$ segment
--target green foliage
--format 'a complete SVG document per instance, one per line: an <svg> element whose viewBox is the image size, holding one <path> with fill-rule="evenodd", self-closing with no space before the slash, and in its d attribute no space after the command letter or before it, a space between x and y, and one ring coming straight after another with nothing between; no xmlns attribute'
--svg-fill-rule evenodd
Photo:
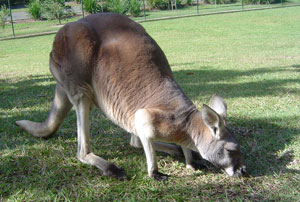
<svg viewBox="0 0 300 202"><path fill-rule="evenodd" d="M65 18L69 17L74 14L73 13L72 9L68 6L65 6L65 4L63 0L44 0L44 2L42 4L42 11L46 18L49 19L56 19L60 22L58 23L61 24L61 20Z"/></svg>
<svg viewBox="0 0 300 202"><path fill-rule="evenodd" d="M108 6L107 0L99 0L99 4L102 12L110 12L109 9L109 4Z"/></svg>
<svg viewBox="0 0 300 202"><path fill-rule="evenodd" d="M150 0L148 1L151 7L151 8L160 9L164 10L168 8L168 0Z"/></svg>
<svg viewBox="0 0 300 202"><path fill-rule="evenodd" d="M28 5L28 12L33 18L33 19L37 20L41 18L42 11L41 6L41 4L39 0L31 0Z"/></svg>
<svg viewBox="0 0 300 202"><path fill-rule="evenodd" d="M186 3L188 5L192 5L192 0L187 0Z"/></svg>
<svg viewBox="0 0 300 202"><path fill-rule="evenodd" d="M126 14L126 13L129 9L129 4L128 0L107 0L107 8L109 12L111 12L121 14Z"/></svg>
<svg viewBox="0 0 300 202"><path fill-rule="evenodd" d="M182 0L176 0L177 9L178 8L182 8L183 7L182 2Z"/></svg>
<svg viewBox="0 0 300 202"><path fill-rule="evenodd" d="M141 2L138 0L130 0L130 5L129 9L131 16L137 17L140 16L141 12Z"/></svg>
<svg viewBox="0 0 300 202"><path fill-rule="evenodd" d="M241 1L241 0L205 0L206 3L211 4L215 4L215 1L216 1L217 4L226 4L235 3Z"/></svg>
<svg viewBox="0 0 300 202"><path fill-rule="evenodd" d="M153 9L157 9L164 10L168 9L170 5L168 4L170 3L169 0L150 0L148 1L149 3L151 8ZM182 0L176 0L176 4L179 9L181 6ZM191 0L190 3L191 5Z"/></svg>
<svg viewBox="0 0 300 202"><path fill-rule="evenodd" d="M101 0L99 3L100 7L102 12L109 12L116 13L124 15L129 12L131 16L137 17L140 16L142 10L141 9L141 4L142 6L141 0Z"/></svg>
<svg viewBox="0 0 300 202"><path fill-rule="evenodd" d="M7 19L9 16L9 11L4 3L1 7L0 16L0 24L2 28L3 32L4 31L7 20Z"/></svg>
<svg viewBox="0 0 300 202"><path fill-rule="evenodd" d="M92 14L97 13L101 11L101 9L100 5L99 5L97 0L83 0L84 6L84 10L87 11L87 12Z"/></svg>

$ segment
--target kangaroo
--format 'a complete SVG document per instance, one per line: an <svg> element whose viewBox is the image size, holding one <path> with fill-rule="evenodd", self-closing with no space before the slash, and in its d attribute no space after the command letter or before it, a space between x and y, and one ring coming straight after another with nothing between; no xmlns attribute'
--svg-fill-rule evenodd
<svg viewBox="0 0 300 202"><path fill-rule="evenodd" d="M54 99L47 119L42 124L26 120L17 121L16 124L33 136L46 138L56 132L70 110L74 106L77 119L78 146L77 157L81 162L95 166L102 170L104 175L122 179L125 175L124 170L96 155L92 151L90 145L90 130L89 113L92 106L99 107L111 121L131 134L131 145L137 147L143 147L146 156L148 175L156 180L167 180L168 176L158 171L155 151L165 147L172 150L172 146L162 143L174 143L182 147L187 166L193 167L192 150L199 152L202 157L223 170L230 176L240 176L246 172L246 167L237 142L226 126L226 114L227 108L224 99L217 95L213 96L208 107L204 104L200 112L184 93L174 79L170 66L164 53L155 41L150 37L142 26L126 17L115 14L94 14L74 22L69 23L62 27L56 35L50 55L50 70L57 82Z"/></svg>

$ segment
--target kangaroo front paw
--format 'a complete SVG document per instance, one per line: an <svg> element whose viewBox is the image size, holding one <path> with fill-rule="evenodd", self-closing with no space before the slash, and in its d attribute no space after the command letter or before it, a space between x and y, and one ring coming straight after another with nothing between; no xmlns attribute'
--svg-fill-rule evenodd
<svg viewBox="0 0 300 202"><path fill-rule="evenodd" d="M207 170L208 168L207 163L204 161L193 161L185 166L187 167L187 168L195 170Z"/></svg>
<svg viewBox="0 0 300 202"><path fill-rule="evenodd" d="M154 180L159 181L163 181L168 180L168 178L169 176L165 174L161 173L157 171L156 171L152 173L152 178L154 178Z"/></svg>
<svg viewBox="0 0 300 202"><path fill-rule="evenodd" d="M207 169L207 166L202 162L196 161L198 162L193 161L192 163L186 165L186 166L188 169L197 170L203 170Z"/></svg>
<svg viewBox="0 0 300 202"><path fill-rule="evenodd" d="M115 164L111 164L106 168L108 169L105 169L103 173L104 175L109 177L113 177L117 179L122 180L125 178L125 172L123 168L120 168L114 165Z"/></svg>

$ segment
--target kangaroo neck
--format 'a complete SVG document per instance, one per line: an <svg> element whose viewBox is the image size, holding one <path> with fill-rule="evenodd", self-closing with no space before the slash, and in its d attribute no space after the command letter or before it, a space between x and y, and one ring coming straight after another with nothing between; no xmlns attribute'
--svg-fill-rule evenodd
<svg viewBox="0 0 300 202"><path fill-rule="evenodd" d="M205 124L202 118L201 112L197 110L198 111L193 112L190 117L187 124L186 132L188 135L191 142L190 144L191 146L187 148L189 148L196 151L199 151L201 155L201 151L198 150L198 148L206 147L205 146L205 144L206 146L209 141L210 143L211 137L208 135L205 134L209 134L209 129Z"/></svg>

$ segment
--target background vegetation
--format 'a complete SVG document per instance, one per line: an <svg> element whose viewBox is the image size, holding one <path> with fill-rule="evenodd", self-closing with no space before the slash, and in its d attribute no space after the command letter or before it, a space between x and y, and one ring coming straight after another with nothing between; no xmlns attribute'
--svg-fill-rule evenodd
<svg viewBox="0 0 300 202"><path fill-rule="evenodd" d="M2 31L4 31L6 24L7 21L9 16L9 11L4 3L2 6L1 4L0 17L0 25L2 29Z"/></svg>
<svg viewBox="0 0 300 202"><path fill-rule="evenodd" d="M193 171L186 169L183 160L159 153L158 160L161 171L172 176L167 182L156 182L147 177L145 158L143 151L129 146L129 135L114 125L98 110L93 110L91 114L92 147L95 153L125 169L129 179L120 181L102 176L97 168L82 164L76 158L77 141L75 114L73 110L58 132L53 138L46 140L35 138L21 130L13 123L17 120L26 119L37 121L44 120L51 105L55 86L55 82L49 72L48 65L49 54L54 35L0 42L0 201L158 201L300 201L299 185L300 177L300 82L300 7L189 18L144 23L142 24L165 52L172 68L176 79L186 93L200 110L203 103L207 103L213 93L220 93L228 103L228 117L229 125L238 139L245 157L250 177L230 178L211 166L206 170Z"/></svg>
<svg viewBox="0 0 300 202"><path fill-rule="evenodd" d="M170 17L175 17L197 15L207 15L212 13L244 11L248 10L257 9L276 8L284 6L300 6L300 0L226 0L205 0L199 1L197 5L195 0L177 0L177 9L172 10L169 0L145 0L145 6L142 0L78 0L74 1L52 0L29 0L28 5L26 2L26 7L22 4L12 8L12 18L13 24L9 17L9 13L7 9L0 9L0 14L6 13L5 18L0 18L7 21L0 21L3 27L8 26L10 29L2 29L0 32L0 39L31 34L42 34L51 31L57 31L61 26L61 24L78 20L80 17L101 12L110 12L117 13L129 16L133 19L139 21L164 19ZM4 8L6 2L0 3L0 5ZM26 16L26 11L31 17Z"/></svg>
<svg viewBox="0 0 300 202"><path fill-rule="evenodd" d="M28 5L28 12L32 17L34 20L38 20L41 19L42 15L42 9L40 3L40 1L38 0L31 0Z"/></svg>

